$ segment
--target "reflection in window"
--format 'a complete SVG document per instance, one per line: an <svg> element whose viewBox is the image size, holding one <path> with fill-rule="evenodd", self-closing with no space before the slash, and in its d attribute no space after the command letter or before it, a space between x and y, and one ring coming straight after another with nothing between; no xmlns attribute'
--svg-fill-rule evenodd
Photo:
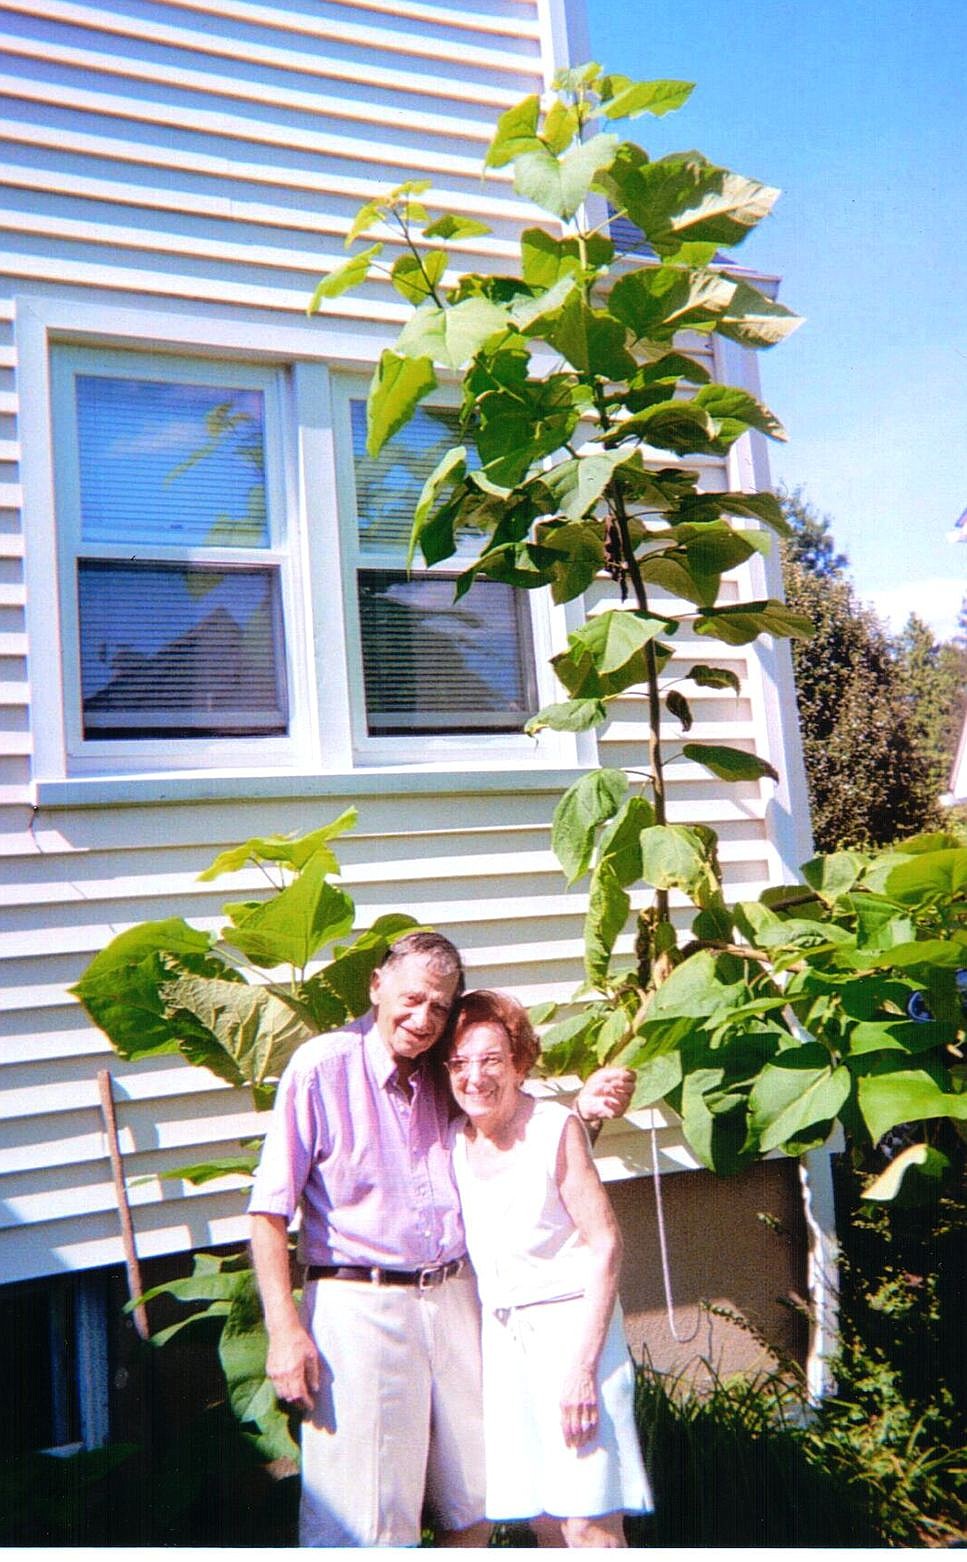
<svg viewBox="0 0 967 1562"><path fill-rule="evenodd" d="M358 527L357 588L369 736L519 732L538 704L528 606L525 595L502 583L478 579L461 599L455 601L455 577L440 570L402 569L414 515L423 486L447 450L459 441L458 414L451 408L423 405L374 460L365 453L366 409L362 400L351 402ZM479 554L483 534L464 531L457 541L461 564ZM478 464L471 450L468 464Z"/></svg>
<svg viewBox="0 0 967 1562"><path fill-rule="evenodd" d="M368 725L371 734L518 731L536 705L530 638L520 621L522 595L502 583L477 581L459 601L454 601L454 578L434 573L408 578L404 571L366 570L359 574L359 593Z"/></svg>
<svg viewBox="0 0 967 1562"><path fill-rule="evenodd" d="M122 563L80 560L78 577L84 735L90 738L256 735L286 731L286 708L281 619L277 572L269 569Z"/></svg>
<svg viewBox="0 0 967 1562"><path fill-rule="evenodd" d="M265 546L267 542L264 478L263 393L257 390L78 374L76 392L82 540L87 543L135 543L172 546Z"/></svg>

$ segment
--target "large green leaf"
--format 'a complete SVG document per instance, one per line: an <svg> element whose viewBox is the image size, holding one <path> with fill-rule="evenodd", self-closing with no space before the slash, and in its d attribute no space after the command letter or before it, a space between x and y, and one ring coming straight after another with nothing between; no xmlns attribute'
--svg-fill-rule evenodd
<svg viewBox="0 0 967 1562"><path fill-rule="evenodd" d="M121 1056L128 1058L178 1051L181 1036L160 993L161 984L175 972L200 971L214 975L230 975L223 963L210 955L212 936L198 932L180 918L144 923L117 936L92 960L79 980L70 990Z"/></svg>
<svg viewBox="0 0 967 1562"><path fill-rule="evenodd" d="M718 891L720 886L715 857L715 840L713 832L700 826L654 825L641 832L642 874L645 882L660 890L680 888L698 905L706 904Z"/></svg>
<svg viewBox="0 0 967 1562"><path fill-rule="evenodd" d="M807 1043L782 1052L763 1068L752 1088L750 1096L750 1125L758 1137L760 1153L766 1153L796 1139L806 1131L833 1122L850 1093L851 1081L849 1070L832 1064L827 1049L818 1043Z"/></svg>
<svg viewBox="0 0 967 1562"><path fill-rule="evenodd" d="M586 266L595 271L611 262L614 254L614 244L602 235L590 235L585 239L583 249L577 238L559 238L542 228L528 228L522 233L520 242L524 281L531 287L549 290L564 278L580 277Z"/></svg>
<svg viewBox="0 0 967 1562"><path fill-rule="evenodd" d="M788 608L775 598L721 607L706 607L696 620L695 627L697 633L720 639L731 645L747 644L762 634L805 640L812 636L814 629L812 621Z"/></svg>
<svg viewBox="0 0 967 1562"><path fill-rule="evenodd" d="M967 848L957 847L920 853L893 869L886 879L884 888L887 895L903 905L933 904L957 897L963 897L967 891Z"/></svg>
<svg viewBox="0 0 967 1562"><path fill-rule="evenodd" d="M345 892L326 882L325 864L313 858L308 862L298 879L270 900L255 906L225 907L225 911L232 919L232 924L221 932L225 942L240 950L256 965L269 968L279 965L290 965L301 971L326 942L344 935L352 927L354 904Z"/></svg>
<svg viewBox="0 0 967 1562"><path fill-rule="evenodd" d="M594 510L618 466L628 457L620 450L572 458L561 462L551 470L541 475L541 481L552 497L559 512L572 520L579 520Z"/></svg>
<svg viewBox="0 0 967 1562"><path fill-rule="evenodd" d="M588 907L585 923L585 968L589 984L599 987L605 983L615 942L626 922L630 906L630 898L621 884L611 859L606 856L596 867L591 878Z"/></svg>
<svg viewBox="0 0 967 1562"><path fill-rule="evenodd" d="M637 1110L652 1105L663 1098L682 1083L682 1066L680 1054L676 1052L663 1054L649 1060L636 1069L636 1081L629 1110Z"/></svg>
<svg viewBox="0 0 967 1562"><path fill-rule="evenodd" d="M578 371L611 381L626 380L635 374L637 365L626 345L627 333L625 326L605 311L591 308L580 289L572 289L558 316L543 332L548 342Z"/></svg>
<svg viewBox="0 0 967 1562"><path fill-rule="evenodd" d="M628 213L660 256L676 253L683 240L735 245L770 211L780 192L713 164L697 152L677 153L649 162L642 151L626 142L608 170L598 175L597 184Z"/></svg>
<svg viewBox="0 0 967 1562"><path fill-rule="evenodd" d="M602 111L607 119L634 118L646 112L659 117L678 109L686 102L694 89L694 83L669 79L636 82L622 75L611 74L601 79Z"/></svg>
<svg viewBox="0 0 967 1562"><path fill-rule="evenodd" d="M485 167L502 167L524 153L541 149L541 143L537 131L540 108L540 98L536 95L531 95L511 107L501 115L485 158Z"/></svg>
<svg viewBox="0 0 967 1562"><path fill-rule="evenodd" d="M430 356L400 355L387 348L382 354L370 386L367 403L367 453L375 458L386 444L409 420L418 404L436 387L437 381Z"/></svg>
<svg viewBox="0 0 967 1562"><path fill-rule="evenodd" d="M585 731L602 724L608 719L607 705L603 699L582 699L556 703L543 708L525 724L525 732L533 736L545 728L561 731Z"/></svg>
<svg viewBox="0 0 967 1562"><path fill-rule="evenodd" d="M704 409L687 401L677 401L669 399L635 414L614 426L602 439L606 445L620 444L632 438L655 448L666 449L680 454L714 452L716 430L712 420Z"/></svg>
<svg viewBox="0 0 967 1562"><path fill-rule="evenodd" d="M394 287L407 301L417 306L436 296L436 289L447 268L448 256L444 250L423 251L419 256L411 253L406 253L398 257L392 266L391 279Z"/></svg>
<svg viewBox="0 0 967 1562"><path fill-rule="evenodd" d="M517 192L554 216L568 220L575 214L588 195L597 175L612 162L619 143L617 136L603 132L559 155L543 145L517 153L514 159L514 181Z"/></svg>
<svg viewBox="0 0 967 1562"><path fill-rule="evenodd" d="M510 320L506 311L482 297L470 297L443 309L432 303L424 304L411 316L398 337L396 346L400 353L419 362L426 359L454 370L461 369L494 333L507 329Z"/></svg>
<svg viewBox="0 0 967 1562"><path fill-rule="evenodd" d="M602 833L599 844L600 860L609 859L620 884L626 887L640 879L642 874L641 831L654 824L654 809L649 800L639 795L633 795L626 800L610 824Z"/></svg>
<svg viewBox="0 0 967 1562"><path fill-rule="evenodd" d="M595 1042L609 1011L605 1005L598 1003L590 1005L581 1011L550 1027L542 1036L540 1064L544 1074L562 1075L576 1072L583 1075L589 1072L588 1061L595 1058Z"/></svg>
<svg viewBox="0 0 967 1562"><path fill-rule="evenodd" d="M730 981L721 974L721 957L708 950L699 950L673 969L668 977L649 1001L645 1034L652 1034L653 1022L671 1019L708 1019L734 1008L748 997L748 987L744 981Z"/></svg>
<svg viewBox="0 0 967 1562"><path fill-rule="evenodd" d="M258 1430L255 1444L262 1458L268 1462L281 1459L298 1463L299 1451L289 1432L287 1416L280 1407L266 1372L268 1342L254 1273L250 1272L234 1297L219 1339L219 1356L227 1384L230 1406L241 1424L254 1423Z"/></svg>
<svg viewBox="0 0 967 1562"><path fill-rule="evenodd" d="M327 843L339 835L353 828L358 820L358 811L351 806L330 823L303 836L281 835L250 839L219 854L205 871L198 875L200 881L210 881L224 873L237 871L249 862L279 862L299 871L310 858L319 853L329 864L328 872L339 873L339 866L333 854L328 851Z"/></svg>
<svg viewBox="0 0 967 1562"><path fill-rule="evenodd" d="M555 809L552 825L551 845L561 864L568 882L573 883L586 872L591 860L597 828L616 814L628 790L628 781L623 772L602 767L584 775L567 790Z"/></svg>
<svg viewBox="0 0 967 1562"><path fill-rule="evenodd" d="M440 238L446 241L489 234L491 230L488 225L473 218L446 213L426 225L423 230L424 238Z"/></svg>
<svg viewBox="0 0 967 1562"><path fill-rule="evenodd" d="M312 296L307 312L311 315L317 312L323 299L337 296L364 281L368 275L374 261L383 249L383 243L377 242L335 268L319 282Z"/></svg>
<svg viewBox="0 0 967 1562"><path fill-rule="evenodd" d="M718 317L715 328L717 333L752 349L766 348L777 344L789 336L803 323L801 318L776 300L770 298L747 282L739 282L724 313Z"/></svg>
<svg viewBox="0 0 967 1562"><path fill-rule="evenodd" d="M783 441L788 438L782 425L772 412L750 393L740 388L716 384L701 386L695 393L693 400L717 420L726 419L739 422L766 435L774 440Z"/></svg>
<svg viewBox="0 0 967 1562"><path fill-rule="evenodd" d="M570 653L576 657L587 655L599 676L605 678L633 664L637 667L640 653L648 643L672 628L668 620L654 618L635 610L611 608L593 616L580 628L569 636ZM555 667L560 668L562 657L554 658Z"/></svg>
<svg viewBox="0 0 967 1562"><path fill-rule="evenodd" d="M176 1020L186 1010L208 1032L244 1084L259 1084L280 1076L293 1053L312 1033L312 1029L292 1009L270 990L262 986L194 977L188 977L165 983L161 991ZM220 1058L210 1049L205 1049L205 1056L196 1055L192 1060L202 1062L221 1077L226 1077Z"/></svg>
<svg viewBox="0 0 967 1562"><path fill-rule="evenodd" d="M414 555L443 489L463 481L467 472L466 447L461 445L447 450L423 485L416 507L406 557L406 569L410 568ZM438 562L435 558L429 558L428 563Z"/></svg>
<svg viewBox="0 0 967 1562"><path fill-rule="evenodd" d="M726 311L735 293L735 283L718 272L662 266L635 270L616 280L609 296L608 309L630 329L636 339L671 342L676 332L686 329L709 331ZM689 377L687 372L677 377Z"/></svg>
<svg viewBox="0 0 967 1562"><path fill-rule="evenodd" d="M700 1161L719 1175L734 1175L751 1157L751 1148L746 1147L746 1122L741 1099L732 1092L727 1084L724 1069L708 1067L694 1069L685 1074L680 1091L680 1106L683 1134L689 1146Z"/></svg>
<svg viewBox="0 0 967 1562"><path fill-rule="evenodd" d="M889 1131L900 1124L942 1118L957 1122L967 1121L967 1093L946 1093L932 1075L923 1069L900 1069L861 1076L857 1086L860 1110L873 1142L877 1143Z"/></svg>
<svg viewBox="0 0 967 1562"><path fill-rule="evenodd" d="M702 743L688 743L683 746L683 754L686 759L701 764L717 776L727 781L756 780L766 776L778 782L779 774L770 763L754 754L727 746Z"/></svg>
<svg viewBox="0 0 967 1562"><path fill-rule="evenodd" d="M849 1032L848 1045L851 1056L858 1057L863 1054L889 1051L913 1054L932 1051L955 1040L954 1027L933 1021L896 1020L865 1020L855 1024Z"/></svg>

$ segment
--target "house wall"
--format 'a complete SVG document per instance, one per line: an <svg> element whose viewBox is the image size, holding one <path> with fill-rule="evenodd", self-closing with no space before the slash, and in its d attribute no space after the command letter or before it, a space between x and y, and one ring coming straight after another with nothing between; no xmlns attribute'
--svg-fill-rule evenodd
<svg viewBox="0 0 967 1562"><path fill-rule="evenodd" d="M581 21L561 0L480 0L456 8L429 0L15 0L0 0L5 65L0 76L0 220L6 243L0 262L0 842L3 1042L0 1057L0 1275L5 1281L117 1263L121 1256L116 1205L98 1102L97 1071L111 1069L139 1250L145 1258L241 1237L245 1191L230 1178L197 1189L158 1174L227 1149L260 1126L238 1093L206 1073L162 1056L132 1066L118 1059L66 991L114 934L145 919L181 916L214 929L222 902L260 887L250 871L201 885L196 877L220 849L253 835L311 829L356 804L361 823L339 850L362 927L382 912L402 908L448 933L466 953L470 983L507 987L528 1003L568 994L581 977L583 895L566 891L549 843L550 818L563 789L594 757L590 739L557 756L482 768L472 762L323 772L323 767L162 775L67 776L59 766L60 736L49 714L58 635L56 592L35 542L51 537L51 440L44 365L52 341L169 347L231 358L367 369L407 312L381 282L329 302L315 321L304 310L318 276L344 258L343 240L358 204L405 177L431 176L446 208L483 217L494 235L462 244L460 267L510 266L515 235L533 216L512 199L505 169L481 184L480 163L496 114L549 79ZM677 764L669 775L670 818L715 826L730 895L752 898L807 856L806 810L787 649L728 650L742 691L701 691L692 736L747 745L776 764L783 781L723 786L695 765ZM648 727L643 695L627 694L598 743L604 764L640 765ZM601 1143L603 1174L619 1181L649 1170L648 1113ZM763 450L747 439L726 460L703 462L708 486L725 489L766 483ZM756 558L726 589L753 597L779 594L777 563ZM661 1162L672 1173L693 1167L674 1123L658 1121ZM712 365L719 377L755 387L755 366L727 347ZM709 653L704 642L679 643L668 677Z"/></svg>

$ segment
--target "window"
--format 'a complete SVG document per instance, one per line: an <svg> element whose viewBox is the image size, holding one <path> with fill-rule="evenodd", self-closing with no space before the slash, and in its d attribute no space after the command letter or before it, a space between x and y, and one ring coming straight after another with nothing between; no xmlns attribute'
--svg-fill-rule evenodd
<svg viewBox="0 0 967 1562"><path fill-rule="evenodd" d="M421 405L410 423L373 458L366 454L366 412L363 397L350 392L347 399L354 503L346 541L350 602L348 617L357 630L364 706L356 726L363 741L404 737L453 740L517 735L538 704L530 604L527 595L499 582L477 580L459 600L455 600L455 579L480 550L482 535L468 531L458 537L457 557L434 569L404 567L413 514L424 483L447 448L460 441L456 410L447 406Z"/></svg>
<svg viewBox="0 0 967 1562"><path fill-rule="evenodd" d="M556 694L546 664L566 632L566 610L551 607L546 596L479 579L457 600L454 584L483 544L482 534L462 533L455 557L431 568L405 565L413 513L426 479L459 434L453 394L443 388L374 460L365 453L367 379L307 358L283 365L156 351L49 344L48 338L25 353L50 380L53 439L49 466L36 439L28 456L31 648L38 714L37 776L44 782L89 775L270 771L315 774L386 765L475 766L568 762L576 740L550 732L531 739L522 731L529 716Z"/></svg>
<svg viewBox="0 0 967 1562"><path fill-rule="evenodd" d="M239 740L264 747L290 735L292 683L286 652L286 624L292 594L281 471L280 386L275 371L64 348L54 356L63 639L77 676L68 692L67 726L72 752L120 758L164 744L168 766L179 748L187 763L204 761L205 746Z"/></svg>
<svg viewBox="0 0 967 1562"><path fill-rule="evenodd" d="M0 1458L7 1462L39 1449L71 1451L82 1446L92 1449L106 1442L109 1432L109 1349L108 1345L109 1271L91 1271L0 1287L0 1367L6 1398L14 1413L4 1417L0 1430Z"/></svg>

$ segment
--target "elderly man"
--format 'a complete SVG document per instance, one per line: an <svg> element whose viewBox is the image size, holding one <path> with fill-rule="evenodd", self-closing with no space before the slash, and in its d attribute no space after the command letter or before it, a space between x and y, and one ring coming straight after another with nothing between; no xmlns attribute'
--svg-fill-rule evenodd
<svg viewBox="0 0 967 1562"><path fill-rule="evenodd" d="M300 1544L310 1546L419 1545L424 1499L434 1517L444 1546L485 1545L478 1300L467 1262L458 1196L451 1175L447 1132L454 1109L442 1069L431 1051L465 982L459 953L438 934L415 933L398 940L371 978L371 1013L340 1031L309 1040L293 1057L281 1081L250 1205L252 1250L269 1336L268 1371L280 1398L304 1407ZM586 1121L620 1115L629 1102L634 1076L624 1069L602 1069L586 1083L575 1105ZM287 1227L301 1206L299 1255L306 1272L302 1316L292 1302Z"/></svg>

